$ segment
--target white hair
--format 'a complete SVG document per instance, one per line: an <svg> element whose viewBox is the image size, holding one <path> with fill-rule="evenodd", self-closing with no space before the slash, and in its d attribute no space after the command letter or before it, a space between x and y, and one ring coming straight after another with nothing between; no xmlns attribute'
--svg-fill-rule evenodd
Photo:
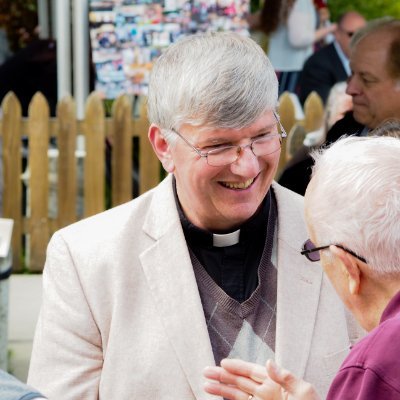
<svg viewBox="0 0 400 400"><path fill-rule="evenodd" d="M154 123L164 130L178 130L183 123L204 128L240 129L253 123L267 110L276 108L278 99L278 82L273 68L261 47L250 38L230 32L210 32L208 33L188 36L171 45L155 62L150 77L148 103L148 115L150 122Z"/></svg>
<svg viewBox="0 0 400 400"><path fill-rule="evenodd" d="M400 140L394 137L375 137L347 137L339 140L327 149L317 151L312 154L315 161L312 186L306 193L306 202L308 222L312 226L319 245L338 244L348 248L366 259L372 271L380 275L400 274L400 144Z"/></svg>

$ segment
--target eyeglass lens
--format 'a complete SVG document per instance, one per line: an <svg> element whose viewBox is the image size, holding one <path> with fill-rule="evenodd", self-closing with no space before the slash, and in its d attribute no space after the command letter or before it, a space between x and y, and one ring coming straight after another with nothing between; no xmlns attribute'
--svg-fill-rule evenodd
<svg viewBox="0 0 400 400"><path fill-rule="evenodd" d="M236 161L245 147L250 147L253 153L256 157L271 154L279 150L281 146L281 141L276 139L281 136L278 134L272 134L264 138L257 139L250 144L242 147L238 146L226 147L219 149L209 151L207 155L207 160L210 166L221 166L230 164Z"/></svg>
<svg viewBox="0 0 400 400"><path fill-rule="evenodd" d="M303 248L303 250L309 251L311 251L305 254L308 259L313 262L320 261L320 253L318 250L314 251L313 251L316 247L313 242L309 239L304 243Z"/></svg>

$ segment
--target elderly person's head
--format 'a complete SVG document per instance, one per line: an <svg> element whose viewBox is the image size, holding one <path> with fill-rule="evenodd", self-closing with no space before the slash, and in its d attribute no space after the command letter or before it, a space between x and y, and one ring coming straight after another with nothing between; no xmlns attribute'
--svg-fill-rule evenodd
<svg viewBox="0 0 400 400"><path fill-rule="evenodd" d="M352 70L352 74L348 82L347 93L353 97L354 119L372 130L385 120L389 118L400 118L400 20L389 18L383 18L378 20L371 21L354 36L351 43L350 65Z"/></svg>
<svg viewBox="0 0 400 400"><path fill-rule="evenodd" d="M400 140L393 137L348 137L338 141L325 151L314 153L315 161L313 176L305 196L305 210L310 239L305 245L306 249L311 250L315 247L324 247L319 251L308 252L307 256L314 261L320 258L325 271L342 299L365 329L369 330L378 324L381 313L390 299L400 288L400 231L399 227L400 215Z"/></svg>
<svg viewBox="0 0 400 400"><path fill-rule="evenodd" d="M167 172L174 173L178 198L185 213L191 222L201 228L216 231L229 230L249 219L257 210L269 189L278 164L281 138L278 132L276 110L278 94L278 85L274 69L263 51L252 39L232 33L209 33L186 37L168 48L156 62L151 74L148 101L148 114L150 122L149 137L155 151Z"/></svg>

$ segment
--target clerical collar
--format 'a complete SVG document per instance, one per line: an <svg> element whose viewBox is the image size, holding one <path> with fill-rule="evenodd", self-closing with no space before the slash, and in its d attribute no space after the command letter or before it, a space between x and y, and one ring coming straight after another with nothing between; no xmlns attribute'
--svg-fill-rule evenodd
<svg viewBox="0 0 400 400"><path fill-rule="evenodd" d="M213 246L216 247L226 247L234 245L238 243L239 243L240 233L240 229L230 233L223 234L219 234L213 233Z"/></svg>
<svg viewBox="0 0 400 400"><path fill-rule="evenodd" d="M217 234L200 228L195 225L188 220L183 211L177 195L175 177L173 180L173 185L175 201L186 240L190 247L227 247L250 240L257 234L265 230L265 223L268 217L271 194L271 189L270 189L258 211L238 229L236 229L232 232L220 233Z"/></svg>

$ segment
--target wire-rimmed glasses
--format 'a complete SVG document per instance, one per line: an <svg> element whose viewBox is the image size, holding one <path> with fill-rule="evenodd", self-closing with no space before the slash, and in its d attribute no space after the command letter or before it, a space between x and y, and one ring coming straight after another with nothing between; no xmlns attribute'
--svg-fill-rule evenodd
<svg viewBox="0 0 400 400"><path fill-rule="evenodd" d="M217 167L229 165L237 161L243 150L249 147L256 157L268 155L278 151L281 147L281 139L287 137L287 134L280 121L276 113L274 111L274 116L280 128L281 133L271 133L253 139L247 144L242 146L238 145L223 146L207 151L202 151L194 146L183 136L178 132L174 130L172 131L176 134L187 144L201 157L207 160L208 165Z"/></svg>

